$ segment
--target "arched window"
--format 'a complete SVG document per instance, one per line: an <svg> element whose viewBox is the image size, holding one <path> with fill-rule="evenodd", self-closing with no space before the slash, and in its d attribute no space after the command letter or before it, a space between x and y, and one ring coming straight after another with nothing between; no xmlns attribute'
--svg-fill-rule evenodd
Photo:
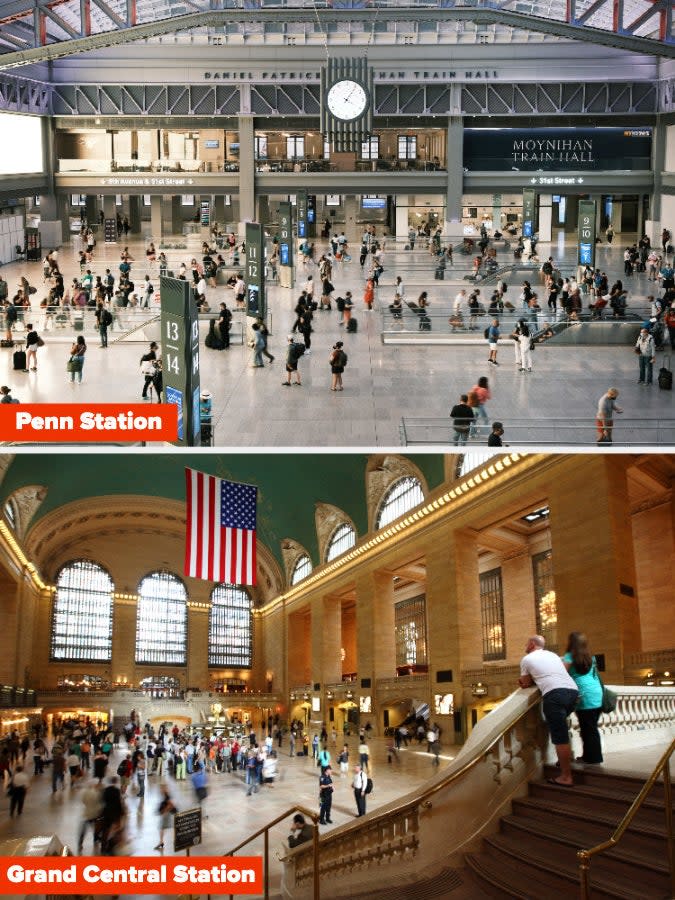
<svg viewBox="0 0 675 900"><path fill-rule="evenodd" d="M326 562L329 562L341 555L353 547L356 541L356 534L353 528L350 524L345 523L338 526L334 531L328 543L326 554Z"/></svg>
<svg viewBox="0 0 675 900"><path fill-rule="evenodd" d="M209 617L209 665L248 668L252 667L252 606L251 599L246 591L234 585L220 584L213 589L211 596L211 607Z"/></svg>
<svg viewBox="0 0 675 900"><path fill-rule="evenodd" d="M418 479L412 476L406 476L395 481L389 488L382 499L376 517L375 528L379 529L387 525L424 501L424 496L421 483Z"/></svg>
<svg viewBox="0 0 675 900"><path fill-rule="evenodd" d="M308 576L312 571L312 564L309 556L303 553L296 561L292 571L290 582L293 586Z"/></svg>
<svg viewBox="0 0 675 900"><path fill-rule="evenodd" d="M16 531L17 519L15 503L9 498L4 505L4 516L8 524L13 531Z"/></svg>
<svg viewBox="0 0 675 900"><path fill-rule="evenodd" d="M494 454L486 450L474 450L466 452L462 455L457 477L461 477L486 463Z"/></svg>
<svg viewBox="0 0 675 900"><path fill-rule="evenodd" d="M143 578L139 586L137 607L136 664L144 664L185 665L187 644L187 594L184 584L174 575L164 571L152 572Z"/></svg>
<svg viewBox="0 0 675 900"><path fill-rule="evenodd" d="M113 596L114 586L110 575L99 565L88 560L77 560L64 566L58 574L53 604L51 643L51 660L94 661L111 661L112 655Z"/></svg>

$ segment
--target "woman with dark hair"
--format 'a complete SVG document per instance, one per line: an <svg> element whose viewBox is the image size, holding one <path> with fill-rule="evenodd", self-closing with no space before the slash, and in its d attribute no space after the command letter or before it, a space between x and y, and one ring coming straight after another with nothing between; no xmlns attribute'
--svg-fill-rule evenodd
<svg viewBox="0 0 675 900"><path fill-rule="evenodd" d="M71 347L67 370L70 376L70 381L75 382L77 375L77 382L82 383L82 373L86 351L87 349L85 340L82 335L78 335L77 339Z"/></svg>
<svg viewBox="0 0 675 900"><path fill-rule="evenodd" d="M520 319L518 323L518 342L520 346L521 366L519 372L532 372L531 333L530 329L527 323L524 319Z"/></svg>
<svg viewBox="0 0 675 900"><path fill-rule="evenodd" d="M573 632L569 635L566 653L562 658L564 665L575 682L579 691L579 698L575 711L578 720L583 748L583 755L576 761L591 764L598 764L603 762L601 742L598 725L602 702L602 684L598 675L596 659L590 653L586 636L580 632Z"/></svg>

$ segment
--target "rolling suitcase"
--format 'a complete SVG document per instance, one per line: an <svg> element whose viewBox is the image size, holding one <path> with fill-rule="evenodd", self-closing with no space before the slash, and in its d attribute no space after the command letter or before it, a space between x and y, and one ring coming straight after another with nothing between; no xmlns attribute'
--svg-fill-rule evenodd
<svg viewBox="0 0 675 900"><path fill-rule="evenodd" d="M673 378L672 372L670 366L670 355L664 357L663 362L663 366L660 368L658 376L658 385L661 390L672 390Z"/></svg>
<svg viewBox="0 0 675 900"><path fill-rule="evenodd" d="M439 266L440 267L436 267L434 275L435 280L444 280L444 268Z"/></svg>
<svg viewBox="0 0 675 900"><path fill-rule="evenodd" d="M358 326L357 320L353 317L349 319L346 328L347 332L353 333L357 332Z"/></svg>
<svg viewBox="0 0 675 900"><path fill-rule="evenodd" d="M22 350L18 350L13 353L13 369L19 371L24 371L26 368L26 352Z"/></svg>

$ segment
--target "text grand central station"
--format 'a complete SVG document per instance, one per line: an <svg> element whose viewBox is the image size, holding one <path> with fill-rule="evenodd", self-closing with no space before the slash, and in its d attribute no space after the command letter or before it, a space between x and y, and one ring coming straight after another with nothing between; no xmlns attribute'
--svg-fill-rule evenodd
<svg viewBox="0 0 675 900"><path fill-rule="evenodd" d="M204 394L201 426L181 438L187 445L373 447L509 444L516 447L671 446L674 436L669 350L675 345L672 234L675 224L674 47L670 4L627 0L622 5L515 2L476 7L448 2L216 3L183 5L65 0L44 7L2 0L0 9L0 244L5 346L0 352L8 396L20 402L175 402L190 416L193 396ZM199 364L191 374L166 355L161 276L181 278L190 314L199 321ZM481 424L458 439L449 415L464 394ZM599 407L610 387L619 392L613 432L595 428Z"/></svg>

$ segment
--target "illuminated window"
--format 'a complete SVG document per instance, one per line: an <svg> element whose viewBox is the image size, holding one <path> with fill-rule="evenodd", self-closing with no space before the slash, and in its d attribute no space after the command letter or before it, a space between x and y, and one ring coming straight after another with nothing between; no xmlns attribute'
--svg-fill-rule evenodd
<svg viewBox="0 0 675 900"><path fill-rule="evenodd" d="M376 517L375 529L379 529L387 525L424 501L424 496L420 481L414 477L408 476L399 479L388 489L381 502Z"/></svg>
<svg viewBox="0 0 675 900"><path fill-rule="evenodd" d="M144 664L185 665L187 644L187 593L184 585L175 575L159 570L144 577L139 587L139 598L137 606L136 664Z"/></svg>
<svg viewBox="0 0 675 900"><path fill-rule="evenodd" d="M550 550L532 556L533 575L535 598L535 612L537 633L543 636L546 641L546 648L554 652L558 652L557 615L557 608L556 593L554 588L552 562L552 554Z"/></svg>
<svg viewBox="0 0 675 900"><path fill-rule="evenodd" d="M398 135L398 160L415 160L417 155L417 137L413 135Z"/></svg>
<svg viewBox="0 0 675 900"><path fill-rule="evenodd" d="M377 160L379 156L379 136L372 136L361 142L361 160Z"/></svg>
<svg viewBox="0 0 675 900"><path fill-rule="evenodd" d="M291 576L291 586L296 584L308 576L312 571L312 564L308 555L304 554L298 558L294 566Z"/></svg>
<svg viewBox="0 0 675 900"><path fill-rule="evenodd" d="M267 135L263 134L261 135L255 135L254 142L254 155L256 160L266 160L268 156L268 148Z"/></svg>
<svg viewBox="0 0 675 900"><path fill-rule="evenodd" d="M475 450L463 454L461 460L457 474L460 477L479 467L492 458L493 454L488 451Z"/></svg>
<svg viewBox="0 0 675 900"><path fill-rule="evenodd" d="M77 560L63 567L58 575L53 605L51 644L51 660L95 661L111 661L112 655L113 594L114 586L109 574L100 566L88 560Z"/></svg>
<svg viewBox="0 0 675 900"><path fill-rule="evenodd" d="M397 668L410 665L427 665L426 607L425 596L422 595L412 599L401 601L395 604L395 630L396 664Z"/></svg>
<svg viewBox="0 0 675 900"><path fill-rule="evenodd" d="M305 155L305 140L304 136L289 136L286 140L286 158L291 161L295 160L304 159Z"/></svg>
<svg viewBox="0 0 675 900"><path fill-rule="evenodd" d="M171 676L159 675L151 675L141 680L140 685L141 690L148 696L156 698L177 697L181 694L179 679Z"/></svg>
<svg viewBox="0 0 675 900"><path fill-rule="evenodd" d="M7 522L11 529L15 531L17 523L16 510L15 506L12 500L8 500L4 506L4 515Z"/></svg>
<svg viewBox="0 0 675 900"><path fill-rule="evenodd" d="M221 583L213 589L211 596L211 607L209 615L209 657L208 662L210 666L230 666L240 668L250 668L252 664L252 605L250 597L246 591L236 586Z"/></svg>
<svg viewBox="0 0 675 900"><path fill-rule="evenodd" d="M350 524L342 524L337 527L329 540L326 552L326 562L330 562L344 553L355 545L356 537L356 533Z"/></svg>
<svg viewBox="0 0 675 900"><path fill-rule="evenodd" d="M483 657L484 661L504 659L506 655L505 646L504 617L501 568L497 568L493 570L480 574L480 593Z"/></svg>

